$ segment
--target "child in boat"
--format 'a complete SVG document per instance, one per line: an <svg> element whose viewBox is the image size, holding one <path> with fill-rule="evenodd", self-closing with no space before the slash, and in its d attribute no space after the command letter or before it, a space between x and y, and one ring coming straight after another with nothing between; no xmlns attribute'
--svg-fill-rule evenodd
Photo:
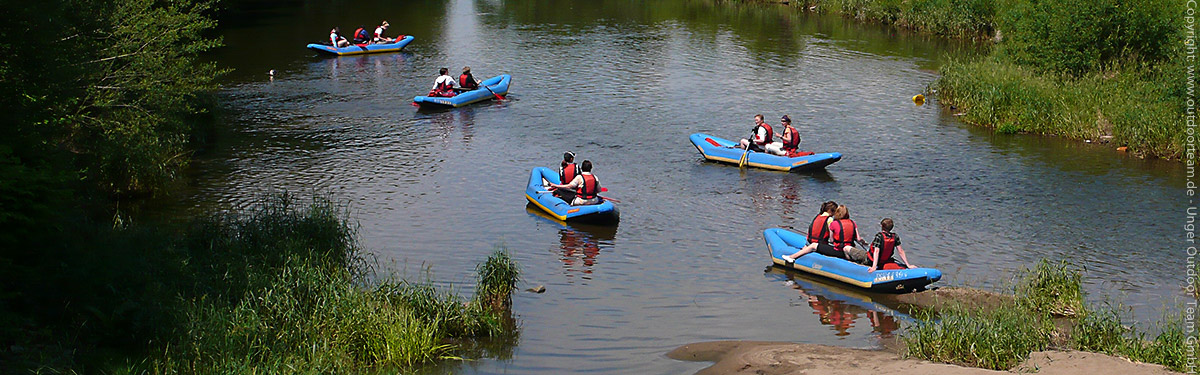
<svg viewBox="0 0 1200 375"><path fill-rule="evenodd" d="M909 268L917 268L916 266L909 263L902 248L899 236L891 232L894 226L894 221L890 218L884 218L881 222L881 232L877 233L870 247L869 257L871 260L871 265L867 272L873 272L878 269L881 270L889 270ZM893 253L899 254L902 263L897 263L893 257Z"/></svg>
<svg viewBox="0 0 1200 375"><path fill-rule="evenodd" d="M566 189L575 191L575 197L571 203L572 206L600 204L602 201L598 194L601 190L598 180L592 173L592 163L588 160L584 160L580 166L581 173L570 182L566 184L555 184L551 183L550 186L557 189Z"/></svg>

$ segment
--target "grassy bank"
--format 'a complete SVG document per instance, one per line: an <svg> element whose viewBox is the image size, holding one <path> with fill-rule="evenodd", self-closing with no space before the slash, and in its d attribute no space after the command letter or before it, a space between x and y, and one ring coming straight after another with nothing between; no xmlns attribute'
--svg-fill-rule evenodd
<svg viewBox="0 0 1200 375"><path fill-rule="evenodd" d="M479 338L515 338L515 326L508 311L510 298L520 271L504 250L497 250L480 265L476 296L465 299L450 291L438 291L429 284L388 279L377 275L357 244L354 227L341 208L324 198L304 204L288 196L275 196L246 211L201 219L177 231L141 228L95 229L80 238L65 236L57 261L20 265L25 277L14 278L15 288L7 290L0 316L7 323L0 333L6 344L0 351L0 372L235 373L335 373L402 370L435 360L463 356L462 350Z"/></svg>
<svg viewBox="0 0 1200 375"><path fill-rule="evenodd" d="M1073 349L1115 355L1141 362L1161 364L1178 371L1183 371L1186 359L1182 321L1175 317L1165 317L1156 330L1157 334L1152 336L1146 333L1146 327L1131 327L1116 306L1086 306L1080 283L1082 278L1079 271L1070 269L1065 263L1053 264L1044 261L1024 272L1017 282L1014 301L993 308L953 307L935 313L926 312L918 316L921 322L911 326L902 338L907 356L936 361L999 370L1008 370L1027 359L1031 353L1049 348Z"/></svg>
<svg viewBox="0 0 1200 375"><path fill-rule="evenodd" d="M870 22L880 22L943 36L979 39L992 46L990 54L971 61L955 61L942 66L942 76L929 90L968 123L994 128L998 133L1024 133L1059 136L1126 147L1135 155L1173 159L1183 157L1188 89L1194 87L1196 77L1188 75L1184 57L1184 29L1179 26L1183 3L1166 0L1118 0L1045 2L1029 0L799 0L786 3L803 11L828 12Z"/></svg>

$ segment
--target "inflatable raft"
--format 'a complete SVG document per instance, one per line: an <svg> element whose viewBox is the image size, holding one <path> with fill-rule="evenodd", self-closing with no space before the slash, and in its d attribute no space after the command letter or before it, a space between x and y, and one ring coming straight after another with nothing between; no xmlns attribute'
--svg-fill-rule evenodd
<svg viewBox="0 0 1200 375"><path fill-rule="evenodd" d="M822 153L803 156L787 157L760 152L750 151L746 156L746 166L783 171L804 171L821 169L840 160L842 156L840 153ZM740 165L745 150L731 147L738 145L737 142L711 136L706 134L697 133L690 136L691 141L705 159L715 161Z"/></svg>
<svg viewBox="0 0 1200 375"><path fill-rule="evenodd" d="M894 270L877 270L871 274L867 272L869 267L843 259L826 256L815 252L803 255L793 263L786 262L782 257L797 252L807 244L806 235L776 228L764 230L763 236L775 265L790 268L840 281L851 285L877 292L892 293L904 293L921 290L930 284L939 280L942 275L940 270L929 268L921 268Z"/></svg>
<svg viewBox="0 0 1200 375"><path fill-rule="evenodd" d="M401 50L415 39L413 36L409 35L393 43L383 44L352 44L346 47L336 48L330 45L320 44L308 44L307 48L321 52L340 56L345 55L351 55L375 53L393 52Z"/></svg>
<svg viewBox="0 0 1200 375"><path fill-rule="evenodd" d="M503 95L507 94L511 80L511 76L507 74L503 74L498 76L485 80L480 83L480 88L475 90L462 92L453 97L440 97L418 96L414 98L413 103L423 107L459 107L478 102L495 98L496 95Z"/></svg>
<svg viewBox="0 0 1200 375"><path fill-rule="evenodd" d="M556 219L565 221L616 222L619 218L619 214L612 201L604 200L601 204L594 205L572 206L567 202L548 191L545 182L560 183L558 172L544 167L537 167L532 170L526 192L527 200L532 204Z"/></svg>

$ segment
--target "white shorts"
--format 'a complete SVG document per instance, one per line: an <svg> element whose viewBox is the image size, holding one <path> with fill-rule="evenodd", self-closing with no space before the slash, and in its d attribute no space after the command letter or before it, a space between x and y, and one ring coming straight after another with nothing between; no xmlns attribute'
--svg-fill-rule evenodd
<svg viewBox="0 0 1200 375"><path fill-rule="evenodd" d="M776 155L785 156L787 155L787 152L783 151L783 142L773 142L768 144L764 148L766 152Z"/></svg>
<svg viewBox="0 0 1200 375"><path fill-rule="evenodd" d="M576 206L587 205L594 205L600 203L599 197L595 197L590 199L584 199L576 196L570 205Z"/></svg>

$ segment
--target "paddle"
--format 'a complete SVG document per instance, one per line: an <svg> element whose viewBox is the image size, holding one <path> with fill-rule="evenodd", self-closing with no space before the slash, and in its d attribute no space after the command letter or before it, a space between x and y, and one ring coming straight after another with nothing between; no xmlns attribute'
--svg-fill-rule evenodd
<svg viewBox="0 0 1200 375"><path fill-rule="evenodd" d="M747 164L748 154L750 152L749 145L747 145L747 146L739 161L739 167L743 167Z"/></svg>
<svg viewBox="0 0 1200 375"><path fill-rule="evenodd" d="M485 85L482 86L495 96L497 100L502 101L506 98L503 97L491 90L489 86Z"/></svg>

